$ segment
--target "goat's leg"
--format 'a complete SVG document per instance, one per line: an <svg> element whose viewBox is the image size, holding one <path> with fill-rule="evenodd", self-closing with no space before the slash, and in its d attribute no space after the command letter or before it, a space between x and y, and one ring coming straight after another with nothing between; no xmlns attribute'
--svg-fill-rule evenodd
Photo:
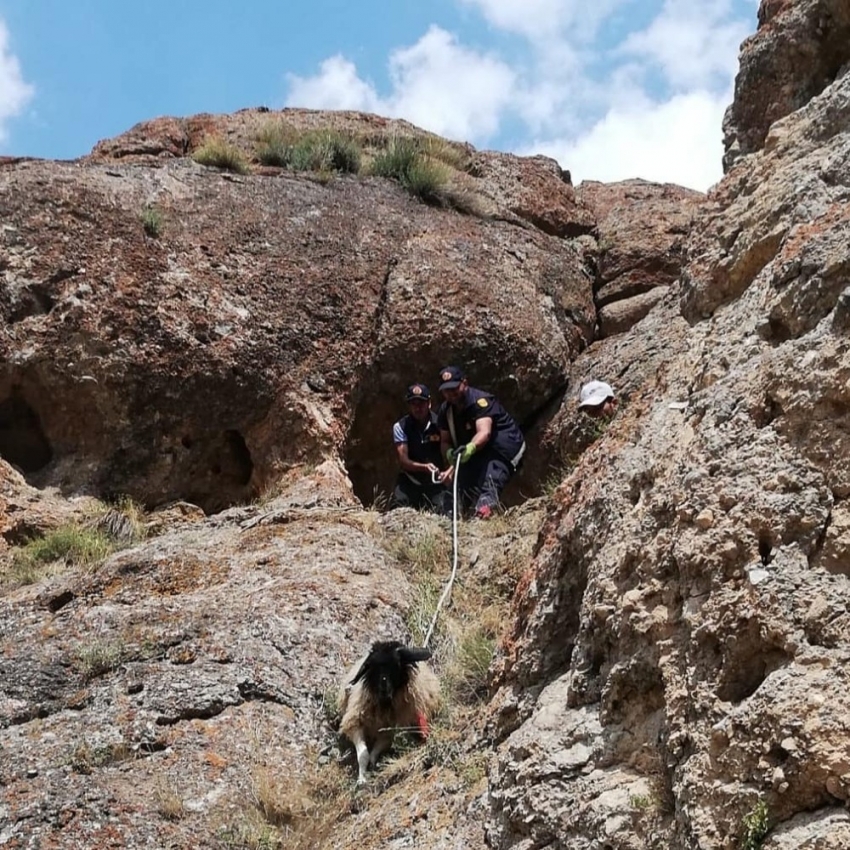
<svg viewBox="0 0 850 850"><path fill-rule="evenodd" d="M390 748L393 742L393 734L384 732L379 735L373 747L370 758L370 766L374 768L379 757Z"/></svg>
<svg viewBox="0 0 850 850"><path fill-rule="evenodd" d="M358 764L358 778L357 783L362 784L366 782L366 774L367 768L371 761L369 750L361 731L358 730L351 733L350 737L356 751Z"/></svg>

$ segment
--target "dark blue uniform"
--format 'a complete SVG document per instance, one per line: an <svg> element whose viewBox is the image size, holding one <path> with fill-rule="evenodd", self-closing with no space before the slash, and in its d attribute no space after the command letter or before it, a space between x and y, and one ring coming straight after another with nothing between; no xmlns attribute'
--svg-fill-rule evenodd
<svg viewBox="0 0 850 850"><path fill-rule="evenodd" d="M424 427L408 413L393 425L393 438L396 445L406 442L408 455L411 461L419 463L431 463L440 469L443 464L440 441L440 436L436 415L432 410ZM442 483L433 483L429 472L409 472L402 470L397 478L391 502L392 507L409 507L431 509L441 513L446 513L451 509L447 501L447 491Z"/></svg>
<svg viewBox="0 0 850 850"><path fill-rule="evenodd" d="M458 487L464 504L471 504L474 500L476 511L483 507L494 508L498 505L501 491L519 466L525 451L525 442L521 431L516 422L493 395L473 387L467 387L462 408L458 409L446 402L442 403L438 413L438 425L440 430L449 432L450 441L455 448L470 442L475 433L477 419L491 418L493 423L490 439L485 446L474 454L470 460L460 465Z"/></svg>

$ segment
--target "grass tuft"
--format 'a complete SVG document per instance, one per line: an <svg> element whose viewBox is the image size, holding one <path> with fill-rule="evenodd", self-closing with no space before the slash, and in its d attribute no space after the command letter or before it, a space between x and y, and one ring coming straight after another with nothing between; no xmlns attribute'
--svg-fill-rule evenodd
<svg viewBox="0 0 850 850"><path fill-rule="evenodd" d="M216 167L239 174L245 174L249 172L247 160L241 150L234 145L225 141L218 137L209 137L202 146L195 151L192 157L199 164L209 167Z"/></svg>
<svg viewBox="0 0 850 850"><path fill-rule="evenodd" d="M152 238L159 238L163 231L164 227L164 217L161 211L154 206L148 205L142 211L139 217L145 233Z"/></svg>
<svg viewBox="0 0 850 850"><path fill-rule="evenodd" d="M166 779L156 784L154 795L155 803L157 813L165 820L173 822L181 820L185 816L186 811L183 799L171 786Z"/></svg>
<svg viewBox="0 0 850 850"><path fill-rule="evenodd" d="M743 818L742 829L741 850L760 850L769 831L769 810L764 800L759 799L753 807Z"/></svg>
<svg viewBox="0 0 850 850"><path fill-rule="evenodd" d="M48 575L70 567L94 567L119 548L139 541L146 536L146 514L141 506L128 497L121 497L111 505L100 503L83 523L67 523L32 540L13 551L10 568L4 573L0 572L0 586L8 585L19 586L33 584Z"/></svg>
<svg viewBox="0 0 850 850"><path fill-rule="evenodd" d="M413 195L430 205L446 207L482 217L486 215L481 198L461 179L463 170L468 166L468 157L463 150L442 140L398 136L390 139L384 148L375 155L371 165L372 175L396 180Z"/></svg>
<svg viewBox="0 0 850 850"><path fill-rule="evenodd" d="M300 172L314 172L326 182L334 173L356 173L360 172L362 156L361 146L352 135L330 130L299 131L284 122L271 122L258 133L256 154L259 161L265 165L288 168Z"/></svg>
<svg viewBox="0 0 850 850"><path fill-rule="evenodd" d="M319 847L326 847L342 821L355 808L353 784L338 765L328 765L302 778L294 779L289 775L278 777L267 766L253 770L249 803L243 806L235 818L230 814L229 822L218 829L218 839L224 847L242 850L314 850Z"/></svg>
<svg viewBox="0 0 850 850"><path fill-rule="evenodd" d="M89 528L71 524L66 524L27 543L14 552L8 577L16 585L33 584L49 572L49 566L58 563L65 567L72 566L88 567L99 563L115 550L115 543L106 533L95 528Z"/></svg>
<svg viewBox="0 0 850 850"><path fill-rule="evenodd" d="M121 666L127 656L127 650L122 640L99 640L77 647L74 658L75 665L82 674L86 680L92 680L116 669Z"/></svg>

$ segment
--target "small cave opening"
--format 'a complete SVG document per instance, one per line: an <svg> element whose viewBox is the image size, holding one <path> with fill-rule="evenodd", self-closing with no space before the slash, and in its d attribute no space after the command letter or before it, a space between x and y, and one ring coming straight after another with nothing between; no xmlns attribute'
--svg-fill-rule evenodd
<svg viewBox="0 0 850 850"><path fill-rule="evenodd" d="M190 461L189 500L197 504L209 515L241 502L250 496L249 487L254 467L252 456L243 436L238 430L228 429L209 439L182 439L181 443L193 457Z"/></svg>
<svg viewBox="0 0 850 850"><path fill-rule="evenodd" d="M241 433L237 430L229 429L224 432L224 441L225 449L223 461L225 465L223 469L239 486L246 486L250 481L253 471L253 462L250 451Z"/></svg>
<svg viewBox="0 0 850 850"><path fill-rule="evenodd" d="M25 474L35 473L42 469L53 459L53 449L44 432L37 412L25 399L19 389L14 389L9 396L0 402L0 456L9 463L17 467Z"/></svg>
<svg viewBox="0 0 850 850"><path fill-rule="evenodd" d="M188 502L199 507L209 515L246 502L255 496L252 483L254 464L251 452L242 433L235 429L222 430L181 432L171 438L164 453L171 459L167 474L163 474L161 465L155 461L164 454L142 456L123 450L116 451L103 477L110 485L101 489L106 499L125 494L137 499L149 509L175 500Z"/></svg>
<svg viewBox="0 0 850 850"><path fill-rule="evenodd" d="M722 673L717 692L719 699L735 704L740 703L756 692L768 675L788 664L791 658L786 652L778 648L764 646L758 641L732 653L732 657L724 660Z"/></svg>
<svg viewBox="0 0 850 850"><path fill-rule="evenodd" d="M408 412L401 390L388 391L377 388L360 399L345 447L344 462L356 497L366 506L384 506L388 504L399 472L399 465L393 439L393 425ZM527 444L526 454L520 469L510 480L501 494L502 504L506 507L521 504L528 498L539 494L543 481L552 471L541 462L539 447L540 424L535 422L534 427L526 430L524 423L520 422ZM438 400L433 399L434 411L438 406Z"/></svg>

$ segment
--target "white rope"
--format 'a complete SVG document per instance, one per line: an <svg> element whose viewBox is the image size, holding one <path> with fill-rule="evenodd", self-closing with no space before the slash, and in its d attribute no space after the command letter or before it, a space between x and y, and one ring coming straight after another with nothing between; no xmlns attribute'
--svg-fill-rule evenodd
<svg viewBox="0 0 850 850"><path fill-rule="evenodd" d="M458 490L459 468L461 460L459 451L455 461L455 466L453 478L453 506L452 519L453 541L453 561L451 574L448 582L438 602L424 641L423 646L428 648L441 609L449 594L457 573L458 559Z"/></svg>

